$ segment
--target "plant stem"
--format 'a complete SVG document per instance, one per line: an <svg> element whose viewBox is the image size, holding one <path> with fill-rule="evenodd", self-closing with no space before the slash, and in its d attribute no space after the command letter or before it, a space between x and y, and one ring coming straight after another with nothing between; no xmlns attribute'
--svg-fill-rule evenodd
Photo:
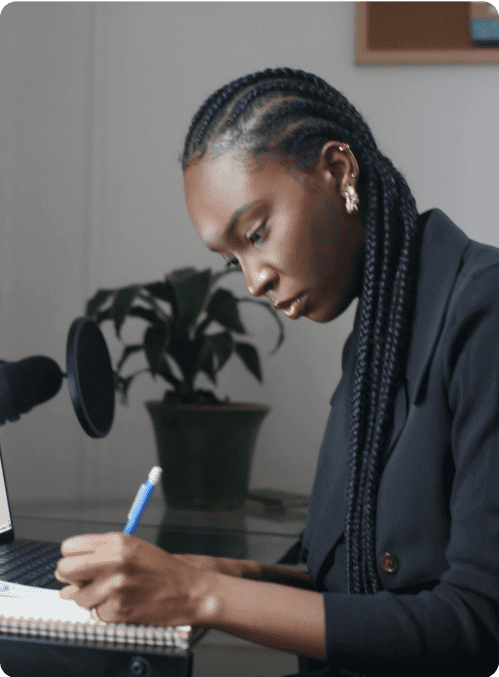
<svg viewBox="0 0 499 677"><path fill-rule="evenodd" d="M149 303L150 303L164 322L169 322L172 318L166 314L155 300L152 295L148 294L138 293L137 297Z"/></svg>

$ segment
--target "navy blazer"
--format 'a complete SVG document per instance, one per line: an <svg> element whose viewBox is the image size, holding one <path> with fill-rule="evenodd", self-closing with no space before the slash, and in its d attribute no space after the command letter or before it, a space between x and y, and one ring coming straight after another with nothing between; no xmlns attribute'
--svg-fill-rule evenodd
<svg viewBox="0 0 499 677"><path fill-rule="evenodd" d="M379 483L376 522L377 572L383 588L375 595L347 595L344 531L348 466L349 392L355 365L355 349L360 313L358 308L352 332L345 344L342 358L343 376L331 400L331 410L319 456L302 548L313 583L324 598L328 665L336 668L345 666L370 676L398 666L399 674L462 674L477 677L493 674L499 664L499 249L470 240L440 209L421 214L422 238L416 305L405 380L397 392L390 438ZM391 574L380 566L384 553L395 555L399 565Z"/></svg>

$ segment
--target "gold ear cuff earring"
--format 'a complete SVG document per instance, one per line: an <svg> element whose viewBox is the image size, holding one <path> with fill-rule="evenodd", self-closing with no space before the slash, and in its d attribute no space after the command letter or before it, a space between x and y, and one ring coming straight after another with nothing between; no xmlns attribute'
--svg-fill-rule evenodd
<svg viewBox="0 0 499 677"><path fill-rule="evenodd" d="M341 195L345 198L346 204L347 213L351 214L355 211L358 211L359 198L355 190L352 186L348 186L348 188L344 191L340 191Z"/></svg>
<svg viewBox="0 0 499 677"><path fill-rule="evenodd" d="M354 211L358 211L359 198L353 186L348 186L346 190L339 192L345 199L347 212L351 215ZM346 143L339 147L340 152L341 151L345 150L345 146L350 151L350 146ZM352 154L355 164L357 173L358 175L358 167L357 162ZM355 178L355 174L351 174L353 180Z"/></svg>

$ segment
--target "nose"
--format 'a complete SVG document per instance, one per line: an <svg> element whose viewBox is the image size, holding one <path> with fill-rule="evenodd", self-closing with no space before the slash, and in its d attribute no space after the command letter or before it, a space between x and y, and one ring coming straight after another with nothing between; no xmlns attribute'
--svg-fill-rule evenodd
<svg viewBox="0 0 499 677"><path fill-rule="evenodd" d="M276 283L276 275L274 271L266 265L258 266L254 262L246 266L243 266L243 272L248 290L252 296L256 297L264 295L268 292L273 289Z"/></svg>

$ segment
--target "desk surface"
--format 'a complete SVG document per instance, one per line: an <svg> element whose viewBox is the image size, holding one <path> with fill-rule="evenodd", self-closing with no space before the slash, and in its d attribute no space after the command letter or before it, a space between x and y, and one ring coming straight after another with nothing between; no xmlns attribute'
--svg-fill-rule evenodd
<svg viewBox="0 0 499 677"><path fill-rule="evenodd" d="M187 511L168 508L161 499L150 501L134 533L137 537L157 545L170 552L202 554L239 559L250 559L270 564L276 564L296 542L306 523L306 509L289 509L281 513L268 512L262 505L247 501L244 510L229 512L213 512ZM73 535L85 533L103 533L109 531L121 531L126 523L126 516L130 506L128 502L115 500L92 503L85 501L32 502L12 503L13 526L16 537L32 538L59 542Z"/></svg>
<svg viewBox="0 0 499 677"><path fill-rule="evenodd" d="M247 500L244 509L239 511L213 511L209 512L180 510L169 508L160 496L152 496L140 520L140 526L158 526L159 524L181 526L194 526L259 533L273 533L298 537L305 527L307 512L307 508L289 508L280 513L266 509L262 504L255 501ZM12 502L13 512L20 517L41 517L57 519L62 518L121 524L125 525L127 514L130 508L130 502L118 499L94 501L83 500L35 501Z"/></svg>
<svg viewBox="0 0 499 677"><path fill-rule="evenodd" d="M167 509L164 503L157 499L149 504L134 535L174 553L191 553L225 557L250 559L269 564L277 564L296 542L306 523L306 509L289 509L283 513L268 513L263 506L247 501L244 510L237 512L214 512L184 511ZM127 502L115 500L91 504L83 501L34 502L12 503L12 519L16 537L60 542L71 536L87 533L100 533L123 530L129 506ZM194 660L193 677L218 677L222 674L269 675L289 674L297 671L297 658L289 654L271 650L211 629L193 649ZM303 564L285 564L286 567L307 570Z"/></svg>

